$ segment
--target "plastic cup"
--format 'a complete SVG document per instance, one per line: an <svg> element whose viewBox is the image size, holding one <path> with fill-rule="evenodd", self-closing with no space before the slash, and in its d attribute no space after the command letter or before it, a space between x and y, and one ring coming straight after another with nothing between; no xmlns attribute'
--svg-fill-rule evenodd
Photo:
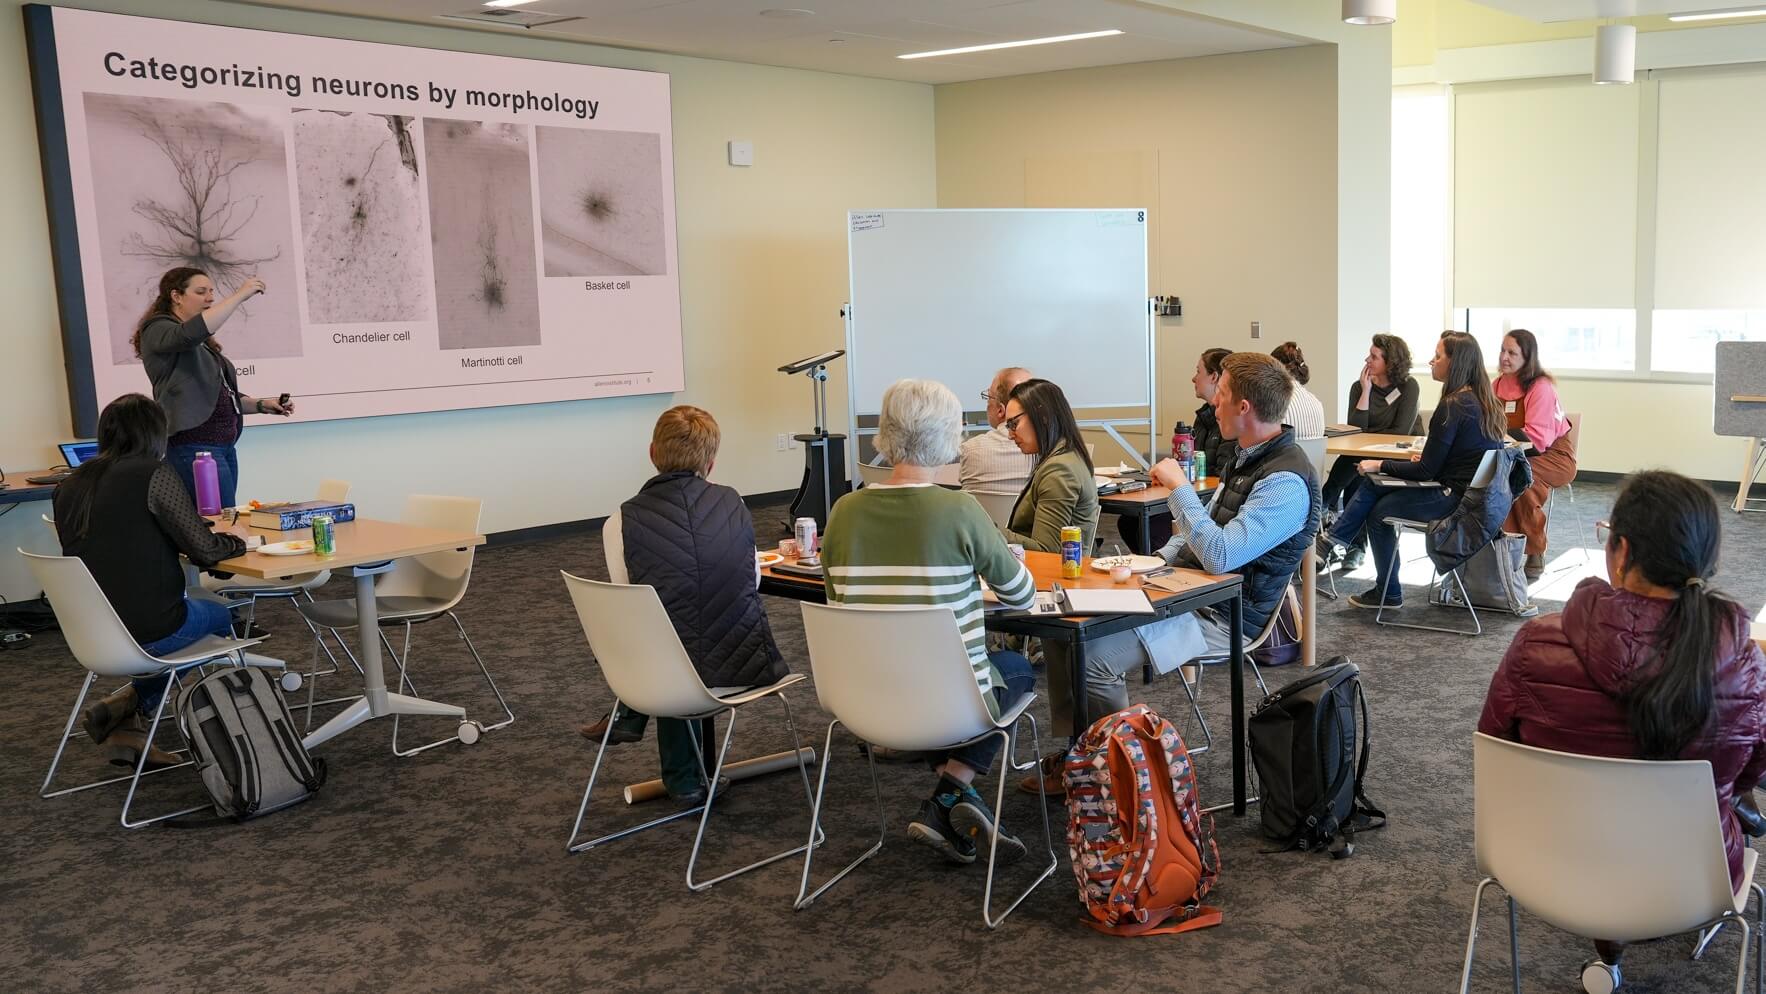
<svg viewBox="0 0 1766 994"><path fill-rule="evenodd" d="M1133 574L1132 565L1126 561L1120 561L1112 565L1110 572L1113 582L1117 584L1125 584L1131 579Z"/></svg>

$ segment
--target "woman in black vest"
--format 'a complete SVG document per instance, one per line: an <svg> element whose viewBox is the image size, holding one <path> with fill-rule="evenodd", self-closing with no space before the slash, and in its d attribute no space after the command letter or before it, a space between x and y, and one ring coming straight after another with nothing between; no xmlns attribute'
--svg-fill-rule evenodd
<svg viewBox="0 0 1766 994"><path fill-rule="evenodd" d="M217 601L188 597L179 555L204 568L245 552L247 543L233 535L213 532L209 522L199 516L189 491L163 459L167 436L166 415L157 403L141 394L127 394L106 405L98 421L99 456L79 466L54 492L55 524L64 555L81 558L132 637L152 656L176 652L208 635L231 633L229 607ZM110 747L113 762L133 766L146 743L144 717L159 708L166 680L156 675L136 681L85 709L83 726L93 741ZM177 758L152 749L149 764L169 765Z"/></svg>

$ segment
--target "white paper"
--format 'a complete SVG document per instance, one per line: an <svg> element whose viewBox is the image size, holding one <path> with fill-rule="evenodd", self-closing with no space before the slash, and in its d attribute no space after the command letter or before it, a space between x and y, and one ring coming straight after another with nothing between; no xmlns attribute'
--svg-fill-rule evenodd
<svg viewBox="0 0 1766 994"><path fill-rule="evenodd" d="M1152 614L1154 609L1146 594L1140 588L1114 589L1064 589L1068 604L1068 613L1084 615L1109 614Z"/></svg>

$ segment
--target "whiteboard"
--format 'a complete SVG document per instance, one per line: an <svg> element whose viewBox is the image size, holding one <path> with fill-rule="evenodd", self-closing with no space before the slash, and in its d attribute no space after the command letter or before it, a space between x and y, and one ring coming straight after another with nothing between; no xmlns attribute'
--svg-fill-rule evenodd
<svg viewBox="0 0 1766 994"><path fill-rule="evenodd" d="M902 378L936 379L953 389L968 410L980 409L979 396L1002 366L1021 366L1060 385L1073 408L1151 406L1152 359L1148 312L1146 211L1138 208L1102 210L1031 209L854 211L849 214L850 303L847 356L852 413L877 415L885 387Z"/></svg>

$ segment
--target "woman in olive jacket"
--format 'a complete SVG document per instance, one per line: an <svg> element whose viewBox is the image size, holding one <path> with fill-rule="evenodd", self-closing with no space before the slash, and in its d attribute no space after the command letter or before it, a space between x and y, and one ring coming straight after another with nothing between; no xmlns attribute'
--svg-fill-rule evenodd
<svg viewBox="0 0 1766 994"><path fill-rule="evenodd" d="M1089 555L1094 540L1100 511L1092 463L1070 407L1059 387L1046 379L1032 379L1018 385L1008 397L1003 425L1020 450L1038 458L1029 481L1013 508L1005 534L1006 540L1032 551L1059 552L1061 528L1075 525L1082 530L1082 550Z"/></svg>

